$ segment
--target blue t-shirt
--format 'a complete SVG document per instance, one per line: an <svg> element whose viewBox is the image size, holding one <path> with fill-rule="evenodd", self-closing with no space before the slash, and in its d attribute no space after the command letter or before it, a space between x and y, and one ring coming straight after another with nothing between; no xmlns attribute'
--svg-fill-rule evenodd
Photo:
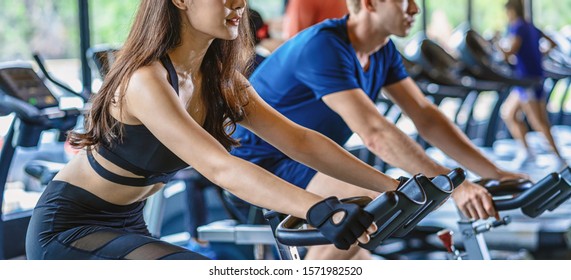
<svg viewBox="0 0 571 280"><path fill-rule="evenodd" d="M322 96L342 91L360 88L373 100L377 99L382 87L400 81L408 76L396 47L391 41L371 56L368 70L364 71L348 38L347 27L348 16L343 18L327 20L303 31L288 41L262 62L250 78L251 84L263 99L271 106L286 117L300 125L320 132L340 145L344 144L353 133L339 115L328 107L322 100ZM233 154L256 163L272 158L285 157L282 153L243 127L239 126L233 136L241 141L242 146L232 150Z"/></svg>
<svg viewBox="0 0 571 280"><path fill-rule="evenodd" d="M541 32L532 24L521 19L508 26L508 35L519 37L521 40L521 45L518 51L515 55L517 59L517 63L515 67L516 74L522 77L543 77L542 56L540 49L539 42L541 38Z"/></svg>

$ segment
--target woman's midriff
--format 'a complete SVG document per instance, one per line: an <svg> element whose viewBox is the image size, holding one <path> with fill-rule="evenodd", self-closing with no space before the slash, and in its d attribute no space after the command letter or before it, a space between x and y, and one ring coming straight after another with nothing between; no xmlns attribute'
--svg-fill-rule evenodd
<svg viewBox="0 0 571 280"><path fill-rule="evenodd" d="M55 176L54 180L63 181L82 188L99 197L111 203L119 205L128 205L145 199L159 190L159 189L165 185L161 183L153 185L141 187L137 186L127 186L111 182L103 178L96 173L90 165L85 151L81 151ZM137 178L142 178L111 163L94 152L93 154L96 160L106 169L118 175Z"/></svg>

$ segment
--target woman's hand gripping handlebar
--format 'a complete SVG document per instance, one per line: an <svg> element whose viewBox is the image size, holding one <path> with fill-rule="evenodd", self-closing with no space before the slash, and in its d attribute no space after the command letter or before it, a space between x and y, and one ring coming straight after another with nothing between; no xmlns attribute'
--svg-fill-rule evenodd
<svg viewBox="0 0 571 280"><path fill-rule="evenodd" d="M323 235L327 239L339 249L347 250L352 245L356 243L359 238L362 243L367 243L369 239L368 235L376 231L376 227L373 223L373 216L362 209L359 205L352 203L343 203L336 197L329 197L315 204L308 210L306 219L308 224L318 229Z"/></svg>

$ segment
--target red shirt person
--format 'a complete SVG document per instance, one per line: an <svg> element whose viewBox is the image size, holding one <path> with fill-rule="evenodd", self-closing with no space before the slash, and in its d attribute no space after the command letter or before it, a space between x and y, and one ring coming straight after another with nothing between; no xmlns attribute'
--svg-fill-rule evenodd
<svg viewBox="0 0 571 280"><path fill-rule="evenodd" d="M347 5L345 0L289 0L284 17L283 28L284 39L289 39L304 29L320 22L326 19L333 18L339 18L348 13Z"/></svg>

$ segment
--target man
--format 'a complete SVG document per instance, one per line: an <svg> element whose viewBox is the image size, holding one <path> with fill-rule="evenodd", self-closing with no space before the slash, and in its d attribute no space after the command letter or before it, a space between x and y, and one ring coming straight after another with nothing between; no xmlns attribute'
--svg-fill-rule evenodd
<svg viewBox="0 0 571 280"><path fill-rule="evenodd" d="M421 173L431 176L449 172L426 155L422 148L379 113L374 103L381 89L411 118L423 138L446 153L468 169L483 177L500 179L519 178L518 174L503 171L482 155L466 136L431 103L422 94L412 79L407 76L399 54L389 36L407 36L419 8L413 0L347 0L350 15L344 18L326 21L308 29L286 43L263 62L251 77L251 83L265 101L281 113L298 124L318 131L340 144L344 144L353 132L359 135L369 150L385 161L412 174ZM341 197L368 195L373 197L377 194L339 181L311 169L288 158L279 151L243 128L239 127L233 137L241 139L242 147L233 150L234 154L262 166L282 178L323 196L334 195ZM475 219L498 218L490 195L484 188L466 181L453 195L454 200L465 216ZM330 246L323 248L311 247L306 258L338 259L369 258L371 254L355 246L347 251L340 251Z"/></svg>

